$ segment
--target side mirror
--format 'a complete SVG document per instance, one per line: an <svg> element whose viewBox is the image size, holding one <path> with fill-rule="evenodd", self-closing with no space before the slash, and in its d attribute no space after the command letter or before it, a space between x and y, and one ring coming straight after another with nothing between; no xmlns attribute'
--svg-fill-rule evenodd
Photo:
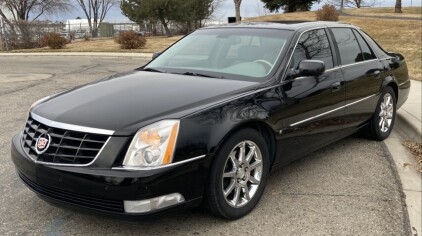
<svg viewBox="0 0 422 236"><path fill-rule="evenodd" d="M318 76L324 73L325 69L325 65L323 61L317 60L304 60L299 63L299 69L298 67L299 72L298 75L301 76Z"/></svg>
<svg viewBox="0 0 422 236"><path fill-rule="evenodd" d="M152 60L153 60L159 56L159 54L160 56L162 52L154 52L152 56Z"/></svg>

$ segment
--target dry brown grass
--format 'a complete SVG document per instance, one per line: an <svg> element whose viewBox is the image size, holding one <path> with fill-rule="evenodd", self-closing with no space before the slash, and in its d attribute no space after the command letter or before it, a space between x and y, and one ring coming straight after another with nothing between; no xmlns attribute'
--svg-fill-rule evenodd
<svg viewBox="0 0 422 236"><path fill-rule="evenodd" d="M412 79L422 81L422 63L421 59L422 55L421 28L421 21L415 20L383 19L347 16L340 16L340 22L350 23L360 27L361 28L375 39L386 51L397 52L403 54L408 64L409 73ZM296 21L301 20L310 21L314 21L316 18L315 12L302 12L298 13L292 13L273 15L251 18L246 19L249 21ZM412 13L421 12L422 7L416 7L412 8L403 8L403 11ZM363 10L371 12L381 11L378 15L388 14L386 13L380 14L386 11L390 8L384 8L380 9L363 9ZM362 9L356 9L350 11L361 11Z"/></svg>
<svg viewBox="0 0 422 236"><path fill-rule="evenodd" d="M422 8L420 7L408 7L402 8L402 13L400 14L394 13L394 8L392 7L389 7L385 8L370 8L352 9L348 9L344 10L345 13L353 15L377 16L401 17L414 18L422 18Z"/></svg>
<svg viewBox="0 0 422 236"><path fill-rule="evenodd" d="M421 21L415 20L383 19L348 16L340 16L340 21L353 24L360 27L374 38L386 51L397 52L404 55L408 64L409 72L412 79L418 80L422 81L422 64L421 59L422 55L421 28ZM182 36L176 36L174 37L149 37L144 48L131 50L120 49L118 44L111 39L105 39L75 42L67 45L64 49L54 50L54 52L140 52L148 53L162 51L177 40ZM393 14L394 8L380 8L350 9L344 11L350 14L355 15L382 16L421 17L422 11L422 7L405 7L402 14ZM316 18L315 12L302 12L298 13L292 13L272 15L250 18L245 21L274 21L278 20L289 21L297 21L301 20L314 21ZM46 48L40 49L20 50L16 52L50 52L53 50Z"/></svg>
<svg viewBox="0 0 422 236"><path fill-rule="evenodd" d="M52 50L49 48L25 49L23 50L15 50L12 52L122 52L145 53L150 53L155 52L162 51L168 47L183 36L165 37L158 36L156 37L148 37L146 44L143 48L137 49L121 49L119 45L115 42L113 38L101 39L92 40L86 41L79 41L68 44L65 48L57 50Z"/></svg>
<svg viewBox="0 0 422 236"><path fill-rule="evenodd" d="M414 156L417 162L417 164L416 169L420 172L422 172L422 143L417 142L413 141L407 141L403 143L404 146L408 148L408 149Z"/></svg>
<svg viewBox="0 0 422 236"><path fill-rule="evenodd" d="M341 17L341 21L351 23L360 27L378 42L386 51L397 52L402 54L405 58L408 64L409 74L412 79L422 81L421 59L422 55L421 28L421 21L412 20L391 20L368 18L346 17Z"/></svg>

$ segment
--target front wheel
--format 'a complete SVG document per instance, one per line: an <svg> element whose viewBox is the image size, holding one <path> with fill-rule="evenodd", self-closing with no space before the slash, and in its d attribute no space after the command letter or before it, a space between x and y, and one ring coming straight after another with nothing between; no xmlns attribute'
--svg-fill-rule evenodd
<svg viewBox="0 0 422 236"><path fill-rule="evenodd" d="M382 94L378 103L375 113L372 118L370 124L371 131L371 135L373 139L381 141L387 138L390 134L393 128L395 120L396 112L396 98L394 90L390 87L386 87L386 88Z"/></svg>
<svg viewBox="0 0 422 236"><path fill-rule="evenodd" d="M264 139L258 131L251 129L246 129L238 132L228 139L222 146L215 157L211 170L207 190L208 209L216 216L228 219L237 219L242 217L249 213L257 205L264 190L269 168L269 153Z"/></svg>

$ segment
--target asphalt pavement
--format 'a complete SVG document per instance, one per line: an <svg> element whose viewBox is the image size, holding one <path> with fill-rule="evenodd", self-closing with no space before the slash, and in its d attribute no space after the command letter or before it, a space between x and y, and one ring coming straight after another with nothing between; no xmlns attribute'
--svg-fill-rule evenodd
<svg viewBox="0 0 422 236"><path fill-rule="evenodd" d="M0 157L2 161L0 168L0 235L170 235L340 235L410 235L410 229L403 191L394 162L384 143L372 141L356 135L335 143L271 174L265 193L257 207L251 214L237 221L227 221L216 218L200 208L169 214L157 219L137 222L129 222L84 214L55 207L41 200L19 181L10 158L10 143L13 135L20 132L25 122L30 105L39 98L123 71L139 67L147 61L142 58L119 58L115 57L99 58L94 57L2 56L0 60L0 118L2 122L0 140Z"/></svg>

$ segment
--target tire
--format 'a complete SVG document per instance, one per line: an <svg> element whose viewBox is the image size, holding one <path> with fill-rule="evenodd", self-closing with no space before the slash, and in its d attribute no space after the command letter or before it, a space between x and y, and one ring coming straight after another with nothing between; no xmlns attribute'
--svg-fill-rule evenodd
<svg viewBox="0 0 422 236"><path fill-rule="evenodd" d="M269 170L269 152L265 140L259 132L253 129L248 128L239 131L226 140L218 151L215 157L212 165L206 190L207 207L215 216L232 220L240 218L252 211L259 201L264 190ZM240 154L242 146L244 155L243 162ZM249 154L253 154L247 161ZM225 177L222 176L225 172ZM251 152L252 149L256 150Z"/></svg>
<svg viewBox="0 0 422 236"><path fill-rule="evenodd" d="M395 122L396 110L396 96L394 90L388 86L384 90L380 97L374 114L370 122L370 130L371 138L378 141L381 141L387 138L390 134L393 128Z"/></svg>

